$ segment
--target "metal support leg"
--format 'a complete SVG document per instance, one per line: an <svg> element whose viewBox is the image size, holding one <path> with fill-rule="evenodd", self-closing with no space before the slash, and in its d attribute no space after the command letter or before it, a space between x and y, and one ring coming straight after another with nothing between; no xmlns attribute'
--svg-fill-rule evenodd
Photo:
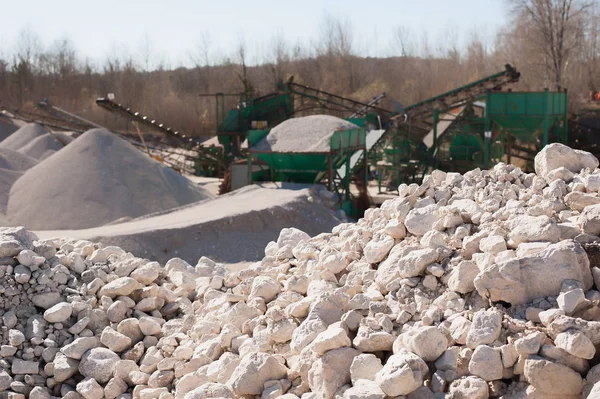
<svg viewBox="0 0 600 399"><path fill-rule="evenodd" d="M489 169L490 147L492 134L491 129L490 111L491 103L491 92L488 90L486 93L485 123L484 134L484 157L483 161L484 165L484 169Z"/></svg>
<svg viewBox="0 0 600 399"><path fill-rule="evenodd" d="M548 105L549 91L546 87L546 89L544 89L543 106L543 140L542 142L543 146L549 145L548 144L548 132L549 126L548 109Z"/></svg>

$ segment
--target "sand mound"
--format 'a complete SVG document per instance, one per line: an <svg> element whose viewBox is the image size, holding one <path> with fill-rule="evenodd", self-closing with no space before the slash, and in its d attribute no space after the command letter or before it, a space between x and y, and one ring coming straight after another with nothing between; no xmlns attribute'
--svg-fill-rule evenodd
<svg viewBox="0 0 600 399"><path fill-rule="evenodd" d="M45 134L41 136L36 138L27 144L18 149L19 152L35 159L41 161L47 158L51 155L65 147L51 134Z"/></svg>
<svg viewBox="0 0 600 399"><path fill-rule="evenodd" d="M22 176L23 172L0 168L0 213L5 213L7 208L7 204L9 199L9 193L11 188L18 178Z"/></svg>
<svg viewBox="0 0 600 399"><path fill-rule="evenodd" d="M308 188L304 185L287 184L284 188L265 188L254 185L242 188L226 195L177 209L132 220L121 224L104 226L91 229L71 231L36 231L40 238L66 236L78 239L93 239L102 241L105 245L118 245L130 252L137 253L153 260L165 262L175 255L190 262L202 256L208 256L216 260L231 263L260 260L264 254L264 248L269 242L276 239L281 229L294 226L313 235L328 231L341 222L325 204L316 188ZM312 202L307 201L310 195Z"/></svg>
<svg viewBox="0 0 600 399"><path fill-rule="evenodd" d="M326 115L313 115L309 116L289 119L274 127L264 139L259 142L254 146L254 150L260 151L293 152L328 152L330 149L330 139L336 130L356 129L358 126L337 117Z"/></svg>
<svg viewBox="0 0 600 399"><path fill-rule="evenodd" d="M17 130L8 137L0 142L0 148L6 148L14 150L18 150L24 146L28 144L37 138L46 134L47 134L43 126L33 123L29 123L22 127Z"/></svg>
<svg viewBox="0 0 600 399"><path fill-rule="evenodd" d="M72 142L75 138L79 136L79 133L70 131L61 131L59 132L53 132L52 135L60 142L65 145L66 145Z"/></svg>
<svg viewBox="0 0 600 399"><path fill-rule="evenodd" d="M155 161L105 129L94 129L85 133L59 152L26 172L11 189L7 215L13 223L22 224L34 229L86 228L102 225L123 217L136 217L173 208L212 197L211 195L179 174Z"/></svg>
<svg viewBox="0 0 600 399"><path fill-rule="evenodd" d="M37 160L21 153L20 152L9 149L0 148L0 169L6 169L12 171L19 171L23 172L29 169L37 164Z"/></svg>
<svg viewBox="0 0 600 399"><path fill-rule="evenodd" d="M18 130L20 126L15 123L12 119L4 115L0 114L0 142L1 142L11 135L13 133Z"/></svg>

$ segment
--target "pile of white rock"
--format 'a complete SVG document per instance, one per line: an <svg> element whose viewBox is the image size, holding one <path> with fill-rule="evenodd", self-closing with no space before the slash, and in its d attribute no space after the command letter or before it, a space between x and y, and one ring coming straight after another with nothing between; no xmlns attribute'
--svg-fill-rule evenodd
<svg viewBox="0 0 600 399"><path fill-rule="evenodd" d="M40 240L20 227L0 229L0 300L2 337L0 351L0 388L12 398L179 398L186 399L231 398L451 399L600 398L600 368L596 348L600 341L600 265L591 264L586 251L600 251L593 243L600 241L600 171L594 156L554 143L536 156L536 174L525 174L513 166L501 164L488 171L474 170L463 175L435 171L420 185L400 186L400 196L368 211L357 224L346 223L313 238L295 228L283 229L277 241L266 246L264 259L237 273L204 257L194 266L173 258L165 266L132 256L121 249L83 241Z"/></svg>

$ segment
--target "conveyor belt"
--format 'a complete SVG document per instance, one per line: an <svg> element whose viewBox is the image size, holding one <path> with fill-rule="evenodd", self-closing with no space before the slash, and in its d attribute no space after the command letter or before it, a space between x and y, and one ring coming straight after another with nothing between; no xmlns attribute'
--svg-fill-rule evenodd
<svg viewBox="0 0 600 399"><path fill-rule="evenodd" d="M144 116L139 112L135 112L130 109L107 98L99 98L95 101L97 105L108 111L121 114L131 119L162 132L166 134L167 136L175 138L183 144L186 144L192 141L192 138L187 136L184 134L169 127L164 126L164 124L158 122L146 116Z"/></svg>
<svg viewBox="0 0 600 399"><path fill-rule="evenodd" d="M405 112L408 117L408 123L420 129L425 135L432 129L434 109L443 111L455 106L462 105L466 103L471 102L484 95L488 91L497 91L509 84L517 82L520 77L520 73L512 66L507 64L504 71L495 74L450 91L412 105L405 108ZM390 119L398 121L405 117L403 115L396 115Z"/></svg>

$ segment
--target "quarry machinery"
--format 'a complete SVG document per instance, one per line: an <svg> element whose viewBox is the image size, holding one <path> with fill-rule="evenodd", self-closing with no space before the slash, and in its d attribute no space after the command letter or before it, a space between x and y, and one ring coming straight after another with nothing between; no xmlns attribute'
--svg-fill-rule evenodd
<svg viewBox="0 0 600 399"><path fill-rule="evenodd" d="M383 92L366 103L361 102L294 82L293 76L285 82L279 81L276 87L276 91L263 96L252 98L247 92L226 94L227 93L203 94L199 96L215 98L216 127L216 140L210 140L199 147L199 157L197 163L197 174L208 176L222 176L232 162L246 158L245 150L241 145L247 140L248 145L254 144L266 136L271 128L291 117L314 112L339 113L351 122L363 127L367 124L373 127L380 126L382 122L379 114L387 115L392 113L376 106L387 96ZM225 112L226 97L237 97L237 105Z"/></svg>

